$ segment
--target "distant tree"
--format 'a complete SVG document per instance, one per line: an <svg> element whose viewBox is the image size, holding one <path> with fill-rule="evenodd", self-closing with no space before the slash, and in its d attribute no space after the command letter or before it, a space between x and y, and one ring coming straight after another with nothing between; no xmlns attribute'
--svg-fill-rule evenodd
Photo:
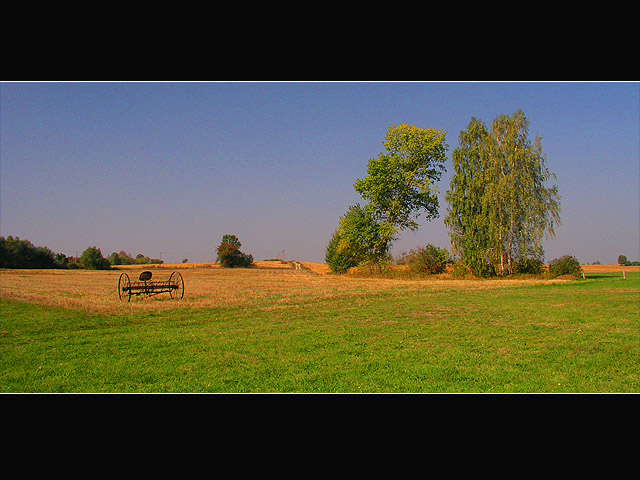
<svg viewBox="0 0 640 480"><path fill-rule="evenodd" d="M242 245L237 236L229 234L225 234L222 238L222 243L225 243L236 246L239 249Z"/></svg>
<svg viewBox="0 0 640 480"><path fill-rule="evenodd" d="M61 268L56 262L54 253L46 247L34 246L29 240L22 240L18 237L9 236L6 239L0 236L0 268L35 269L42 269Z"/></svg>
<svg viewBox="0 0 640 480"><path fill-rule="evenodd" d="M64 269L69 267L69 259L64 254L60 253L56 253L55 256L55 261L58 267Z"/></svg>
<svg viewBox="0 0 640 480"><path fill-rule="evenodd" d="M624 255L619 255L618 260L618 264L621 265L625 266L629 263L627 257Z"/></svg>
<svg viewBox="0 0 640 480"><path fill-rule="evenodd" d="M253 255L242 253L239 249L240 242L235 235L224 235L221 243L217 249L217 260L223 268L237 268L235 267L246 268L251 267L253 263ZM228 241L234 242L229 244Z"/></svg>
<svg viewBox="0 0 640 480"><path fill-rule="evenodd" d="M108 257L108 261L113 265L125 265L148 264L160 264L165 263L161 260L157 259L153 259L142 254L139 254L134 258L123 250L118 253L114 252Z"/></svg>
<svg viewBox="0 0 640 480"><path fill-rule="evenodd" d="M82 254L79 261L80 265L85 268L89 269L93 269L102 270L109 269L111 265L109 261L103 257L101 251L97 247L93 246L86 249Z"/></svg>

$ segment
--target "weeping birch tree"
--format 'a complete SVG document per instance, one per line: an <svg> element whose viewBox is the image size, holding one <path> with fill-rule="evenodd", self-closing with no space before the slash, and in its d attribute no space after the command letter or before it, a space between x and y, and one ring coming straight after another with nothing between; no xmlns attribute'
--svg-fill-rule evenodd
<svg viewBox="0 0 640 480"><path fill-rule="evenodd" d="M446 199L449 204L445 225L449 228L453 250L476 275L486 276L495 271L501 275L512 273L514 262L523 258L543 258L542 238L554 237L554 226L559 224L560 197L556 185L546 187L547 181L557 178L546 168L546 158L542 151L541 137L537 136L532 143L529 139L529 122L522 111L518 110L512 115L499 115L488 130L480 120L473 118L465 131L459 133L459 148L452 153L454 172L451 182L451 189L446 192Z"/></svg>

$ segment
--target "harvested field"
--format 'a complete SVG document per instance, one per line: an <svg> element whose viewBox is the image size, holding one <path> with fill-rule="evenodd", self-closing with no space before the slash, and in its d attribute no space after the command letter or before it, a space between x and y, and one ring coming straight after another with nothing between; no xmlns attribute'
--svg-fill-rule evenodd
<svg viewBox="0 0 640 480"><path fill-rule="evenodd" d="M301 270L294 270L291 266L274 262L258 262L258 268L246 269L223 269L214 264L185 265L139 266L123 266L106 271L70 270L0 270L0 295L37 304L111 314L168 310L178 308L207 308L254 305L258 303L267 304L273 307L296 304L303 305L322 299L349 296L357 297L392 289L402 288L408 291L422 289L426 287L433 289L490 289L532 284L562 282L564 280L517 280L503 279L481 280L456 280L436 278L416 279L392 279L329 275L327 265L304 262ZM125 270L133 280L144 270L153 271L153 280L167 280L173 270L180 272L184 278L185 288L184 299L174 301L167 293L148 298L132 298L130 302L120 302L117 293L118 277Z"/></svg>
<svg viewBox="0 0 640 480"><path fill-rule="evenodd" d="M585 274L592 273L602 273L627 272L640 272L640 266L625 266L614 264L607 264L605 265L583 265L581 266Z"/></svg>

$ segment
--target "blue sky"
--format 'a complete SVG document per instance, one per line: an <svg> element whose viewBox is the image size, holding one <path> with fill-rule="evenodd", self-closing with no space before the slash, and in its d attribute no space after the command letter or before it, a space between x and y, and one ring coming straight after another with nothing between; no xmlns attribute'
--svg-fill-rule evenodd
<svg viewBox="0 0 640 480"><path fill-rule="evenodd" d="M4 82L0 84L0 236L13 235L71 256L95 244L106 255L123 249L133 255L140 253L170 262L214 260L216 248L225 232L239 236L243 250L259 260L285 255L287 259L323 262L326 244L348 206L362 201L351 185L366 174L367 161L383 151L382 143L389 125L404 123L447 131L448 154L447 171L440 183L440 218L420 224L418 232L405 232L394 245L393 254L430 243L449 248L449 237L442 221L448 207L443 198L452 176L451 153L458 145L458 135L474 116L489 125L496 116L522 109L530 122L530 136L541 135L548 168L557 175L562 211L555 238L545 242L546 261L570 253L583 262L615 263L619 254L640 261L640 83L634 82L104 82Z"/></svg>

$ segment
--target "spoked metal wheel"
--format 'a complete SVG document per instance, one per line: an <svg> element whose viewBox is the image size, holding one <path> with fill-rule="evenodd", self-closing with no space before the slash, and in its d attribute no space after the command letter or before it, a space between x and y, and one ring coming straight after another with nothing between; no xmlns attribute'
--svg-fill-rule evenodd
<svg viewBox="0 0 640 480"><path fill-rule="evenodd" d="M173 272L169 279L169 284L171 287L170 292L170 296L173 298L179 299L183 298L184 292L184 282L182 277L179 272Z"/></svg>
<svg viewBox="0 0 640 480"><path fill-rule="evenodd" d="M123 301L126 299L130 302L131 296L131 285L129 277L127 273L122 273L119 278L118 285L118 295L120 300Z"/></svg>

